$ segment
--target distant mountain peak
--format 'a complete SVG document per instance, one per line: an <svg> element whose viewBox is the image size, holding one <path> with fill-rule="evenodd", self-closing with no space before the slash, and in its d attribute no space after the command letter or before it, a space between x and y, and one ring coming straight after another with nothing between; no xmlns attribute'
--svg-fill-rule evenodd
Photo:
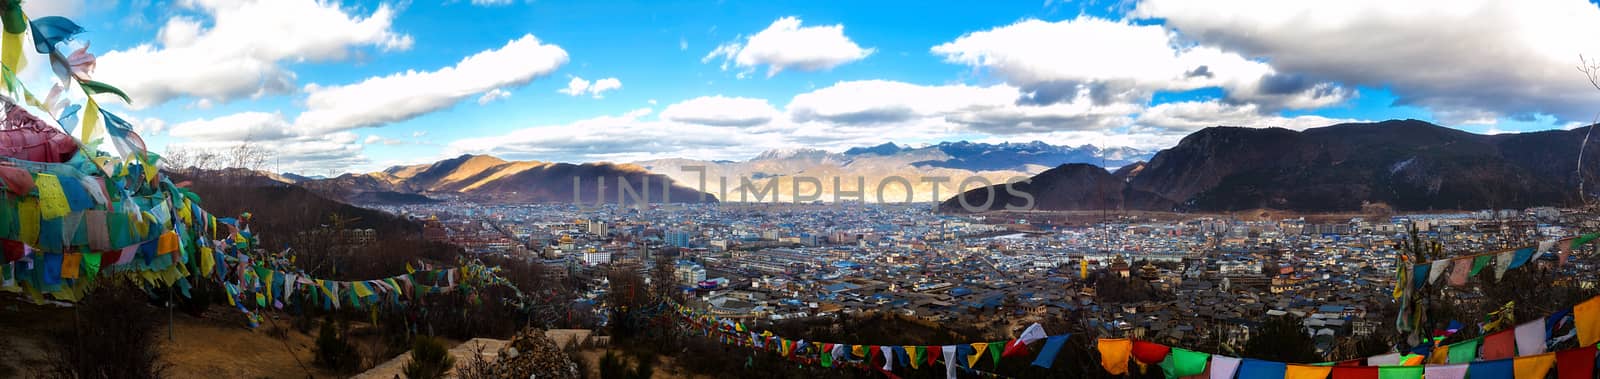
<svg viewBox="0 0 1600 379"><path fill-rule="evenodd" d="M892 155L910 149L909 147L903 147L892 142L886 142L879 145L868 147L857 147L846 150L843 154L850 156L870 154L885 156Z"/></svg>
<svg viewBox="0 0 1600 379"><path fill-rule="evenodd" d="M776 160L796 158L825 158L833 154L824 150L812 148L783 148L770 150L763 152L751 160Z"/></svg>

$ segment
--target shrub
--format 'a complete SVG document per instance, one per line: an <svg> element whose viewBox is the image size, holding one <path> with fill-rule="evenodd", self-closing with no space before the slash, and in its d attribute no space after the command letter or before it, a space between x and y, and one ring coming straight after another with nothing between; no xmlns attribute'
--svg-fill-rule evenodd
<svg viewBox="0 0 1600 379"><path fill-rule="evenodd" d="M141 290L126 282L107 280L104 284L87 295L74 311L74 328L54 333L52 361L42 376L58 378L159 378L168 366L160 361L157 344L164 316L148 304L149 296Z"/></svg>
<svg viewBox="0 0 1600 379"><path fill-rule="evenodd" d="M359 351L347 341L342 336L332 319L328 318L324 320L318 335L315 348L316 357L314 362L321 367L338 372L345 373L355 372L361 368L361 357Z"/></svg>
<svg viewBox="0 0 1600 379"><path fill-rule="evenodd" d="M453 368L455 362L442 342L435 338L424 336L418 336L413 343L411 360L404 368L404 373L408 378L417 379L428 379L441 378Z"/></svg>

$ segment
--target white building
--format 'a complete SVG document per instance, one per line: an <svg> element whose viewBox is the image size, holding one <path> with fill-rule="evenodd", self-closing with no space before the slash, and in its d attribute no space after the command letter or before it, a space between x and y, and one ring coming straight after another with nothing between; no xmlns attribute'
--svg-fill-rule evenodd
<svg viewBox="0 0 1600 379"><path fill-rule="evenodd" d="M593 266L611 263L612 255L610 251L595 251L591 250L583 254L583 261L586 266Z"/></svg>

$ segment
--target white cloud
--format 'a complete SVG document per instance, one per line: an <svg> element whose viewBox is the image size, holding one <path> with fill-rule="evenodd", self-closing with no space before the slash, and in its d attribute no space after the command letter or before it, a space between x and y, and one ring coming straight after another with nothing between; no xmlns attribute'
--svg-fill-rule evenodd
<svg viewBox="0 0 1600 379"><path fill-rule="evenodd" d="M80 15L85 7L85 0L32 0L23 2L23 10L31 17L35 18L47 16L59 16L72 17Z"/></svg>
<svg viewBox="0 0 1600 379"><path fill-rule="evenodd" d="M289 123L281 113L255 112L242 112L214 118L192 120L173 125L169 133L173 137L202 141L277 141L291 138L297 135L291 131Z"/></svg>
<svg viewBox="0 0 1600 379"><path fill-rule="evenodd" d="M800 19L791 16L778 19L762 31L747 38L734 40L720 45L703 58L704 63L718 58L723 60L722 69L727 71L730 63L746 70L741 72L741 77L763 65L767 66L768 78L790 68L803 71L816 71L830 69L843 64L863 59L872 54L874 49L861 47L844 35L843 24L803 27Z"/></svg>
<svg viewBox="0 0 1600 379"><path fill-rule="evenodd" d="M477 103L480 105L485 105L491 102L509 98L512 94L508 91L499 88L495 88L485 93L478 98Z"/></svg>
<svg viewBox="0 0 1600 379"><path fill-rule="evenodd" d="M726 97L718 95L699 97L667 106L661 113L660 118L683 123L717 126L754 126L766 123L776 117L780 113L764 99L736 97Z"/></svg>
<svg viewBox="0 0 1600 379"><path fill-rule="evenodd" d="M982 132L1000 134L1033 133L1066 130L1082 130L1105 129L1126 125L1129 116L1142 109L1142 103L1118 103L1096 104L1085 91L1068 100L1049 104L1031 104L1024 102L1026 94L1016 87L1004 84L981 87L962 85L927 86L893 81L869 80L842 82L810 92L796 95L786 108L796 122L818 121L851 125L891 124L927 118L933 118Z"/></svg>
<svg viewBox="0 0 1600 379"><path fill-rule="evenodd" d="M1137 117L1136 122L1140 125L1161 128L1184 133L1208 127L1219 126L1233 126L1262 128L1271 127L1279 127L1296 130L1303 130L1308 128L1328 126L1341 123L1364 122L1363 120L1330 118L1313 115L1306 115L1291 117L1263 114L1261 108L1253 104L1228 104L1214 100L1209 101L1189 101L1158 104L1147 109Z"/></svg>
<svg viewBox="0 0 1600 379"><path fill-rule="evenodd" d="M1150 0L1140 3L1130 16L1160 20L1193 41L1263 58L1280 70L1347 84L1390 88L1399 98L1396 103L1426 107L1448 124L1506 116L1549 114L1565 120L1588 120L1600 96L1573 68L1580 53L1593 57L1600 53L1591 40L1600 33L1600 6L1581 0L1521 1L1477 0L1429 0L1398 2L1378 0L1315 2L1230 0L1203 2Z"/></svg>
<svg viewBox="0 0 1600 379"><path fill-rule="evenodd" d="M405 143L399 140L387 138L381 136L375 135L369 135L363 140L363 144L371 145L373 144L396 145L400 145Z"/></svg>
<svg viewBox="0 0 1600 379"><path fill-rule="evenodd" d="M724 159L753 156L767 147L780 145L781 136L773 134L756 134L743 132L737 127L715 126L642 119L652 111L646 107L616 116L605 116L576 121L568 124L536 126L517 130L502 135L458 140L447 145L445 155L450 156L467 153L492 154L511 159L532 159L550 161L579 162L605 161L624 162L666 157L684 157L702 159Z"/></svg>
<svg viewBox="0 0 1600 379"><path fill-rule="evenodd" d="M283 64L307 61L332 61L346 59L359 47L376 47L383 50L406 50L412 45L412 37L391 30L395 10L387 5L380 5L367 16L352 15L335 3L311 0L185 0L177 2L179 7L196 10L208 19L202 20L181 16L171 18L158 34L158 42L141 44L130 49L107 52L100 57L96 73L98 80L117 85L132 97L136 108L155 106L181 96L190 96L222 102L243 97L285 93L293 90L296 75Z"/></svg>
<svg viewBox="0 0 1600 379"><path fill-rule="evenodd" d="M542 43L530 33L510 42L501 48L481 52L465 58L453 66L427 72L411 71L380 77L373 77L354 84L330 86L307 85L307 108L295 121L296 127L319 132L336 131L375 126L407 120L431 112L448 108L475 95L496 89L516 87L548 74L568 61L567 53L557 45Z"/></svg>
<svg viewBox="0 0 1600 379"><path fill-rule="evenodd" d="M572 77L566 87L557 91L572 96L589 95L596 99L603 98L604 92L623 88L620 80L614 77L599 79L592 82L579 77Z"/></svg>
<svg viewBox="0 0 1600 379"><path fill-rule="evenodd" d="M135 132L142 136L152 136L159 135L166 132L168 126L165 120L151 117L153 118L146 118L129 120L134 124Z"/></svg>
<svg viewBox="0 0 1600 379"><path fill-rule="evenodd" d="M256 112L244 112L214 118L193 120L171 126L169 135L177 139L168 144L168 148L221 151L243 144L266 144L273 155L273 162L285 164L280 170L300 172L344 172L354 167L366 164L368 160L363 153L361 139L353 132L340 132L312 135L298 133L293 130L284 116L278 113Z"/></svg>
<svg viewBox="0 0 1600 379"><path fill-rule="evenodd" d="M1268 64L1251 60L1236 54L1205 46L1183 46L1177 35L1158 25L1140 25L1085 16L1076 19L1053 22L1027 20L989 30L970 33L930 49L933 53L944 57L947 61L993 72L1027 93L1026 102L1044 104L1075 100L1086 95L1097 104L1122 103L1146 103L1156 91L1180 91L1221 86L1230 99L1260 103L1273 108L1315 108L1344 102L1352 93L1336 85L1280 73Z"/></svg>

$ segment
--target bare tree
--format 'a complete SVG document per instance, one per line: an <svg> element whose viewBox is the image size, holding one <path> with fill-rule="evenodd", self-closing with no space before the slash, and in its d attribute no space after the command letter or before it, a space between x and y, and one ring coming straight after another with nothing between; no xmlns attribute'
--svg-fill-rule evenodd
<svg viewBox="0 0 1600 379"><path fill-rule="evenodd" d="M1600 123L1600 113L1597 113L1594 119L1589 126L1584 139L1580 146L1578 157L1576 173L1578 183L1578 194L1583 204L1588 205L1588 197L1583 188L1585 179L1582 168L1583 162L1583 156L1593 131L1595 123ZM1600 60L1591 61L1581 54L1579 54L1580 62L1577 69L1584 74L1586 78L1595 89L1600 90Z"/></svg>

